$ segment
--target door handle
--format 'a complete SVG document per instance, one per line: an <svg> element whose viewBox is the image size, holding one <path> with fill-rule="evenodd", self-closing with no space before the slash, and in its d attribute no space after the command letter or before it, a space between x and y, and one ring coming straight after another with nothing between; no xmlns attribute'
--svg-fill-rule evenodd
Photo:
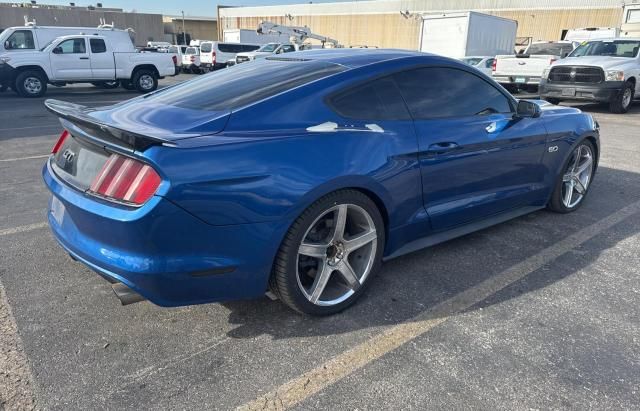
<svg viewBox="0 0 640 411"><path fill-rule="evenodd" d="M86 60L90 59L88 58L90 57L79 57L79 59Z"/></svg>
<svg viewBox="0 0 640 411"><path fill-rule="evenodd" d="M435 143L430 145L427 150L427 153L432 154L443 154L450 151L457 149L460 147L457 143L453 142L438 142L440 143Z"/></svg>

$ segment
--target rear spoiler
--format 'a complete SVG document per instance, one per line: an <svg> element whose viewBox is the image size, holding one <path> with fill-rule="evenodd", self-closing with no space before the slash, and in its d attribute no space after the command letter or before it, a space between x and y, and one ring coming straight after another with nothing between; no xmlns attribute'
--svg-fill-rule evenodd
<svg viewBox="0 0 640 411"><path fill-rule="evenodd" d="M90 136L103 141L118 145L124 145L138 151L142 151L151 146L156 145L174 146L176 145L173 141L156 137L153 137L132 132L102 123L88 114L93 110L88 107L72 103L51 99L47 99L44 103L47 110L61 118L71 123L86 133Z"/></svg>

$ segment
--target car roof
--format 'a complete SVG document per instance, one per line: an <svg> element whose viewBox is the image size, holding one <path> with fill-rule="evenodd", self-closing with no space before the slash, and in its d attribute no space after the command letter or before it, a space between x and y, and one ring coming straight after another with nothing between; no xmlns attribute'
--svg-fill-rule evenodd
<svg viewBox="0 0 640 411"><path fill-rule="evenodd" d="M295 53L301 58L312 60L323 61L351 68L355 68L367 65L402 58L424 56L436 56L428 53L396 49L365 49L337 48L335 49L318 49L306 50Z"/></svg>

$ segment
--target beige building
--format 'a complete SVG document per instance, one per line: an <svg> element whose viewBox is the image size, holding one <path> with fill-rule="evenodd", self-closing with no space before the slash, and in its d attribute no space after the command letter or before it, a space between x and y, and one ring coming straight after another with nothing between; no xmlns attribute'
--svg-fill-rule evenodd
<svg viewBox="0 0 640 411"><path fill-rule="evenodd" d="M363 1L252 7L218 7L218 35L221 39L224 30L238 28L255 29L263 19L282 24L297 26L307 25L316 33L338 39L344 46L357 45L418 49L422 15L466 11L476 11L513 19L518 22L518 36L535 40L560 40L568 29L590 27L621 27L623 0L375 0Z"/></svg>
<svg viewBox="0 0 640 411"><path fill-rule="evenodd" d="M184 22L182 16L163 16L165 37L166 41L176 44L178 43L178 37L183 31L183 25L188 39L211 40L218 40L218 30L217 19L214 17L206 17L184 16Z"/></svg>

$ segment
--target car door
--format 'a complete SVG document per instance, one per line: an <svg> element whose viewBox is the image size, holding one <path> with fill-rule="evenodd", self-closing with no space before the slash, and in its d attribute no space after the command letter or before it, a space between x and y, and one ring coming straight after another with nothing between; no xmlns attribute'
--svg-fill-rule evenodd
<svg viewBox="0 0 640 411"><path fill-rule="evenodd" d="M92 79L107 80L113 80L115 77L115 65L113 52L107 49L107 46L105 40L101 38L91 38L89 41L89 45L91 56L90 60L92 75Z"/></svg>
<svg viewBox="0 0 640 411"><path fill-rule="evenodd" d="M541 161L545 148L546 130L540 118L518 118L514 115L515 101L490 81L469 70L451 67L424 67L397 73L394 76L412 115L418 140L424 204L434 230L443 230L522 206L533 204L544 196L544 172Z"/></svg>
<svg viewBox="0 0 640 411"><path fill-rule="evenodd" d="M86 40L82 37L77 38L72 38L64 40L52 49L50 56L51 67L55 80L83 80L92 78L90 58L86 45Z"/></svg>

